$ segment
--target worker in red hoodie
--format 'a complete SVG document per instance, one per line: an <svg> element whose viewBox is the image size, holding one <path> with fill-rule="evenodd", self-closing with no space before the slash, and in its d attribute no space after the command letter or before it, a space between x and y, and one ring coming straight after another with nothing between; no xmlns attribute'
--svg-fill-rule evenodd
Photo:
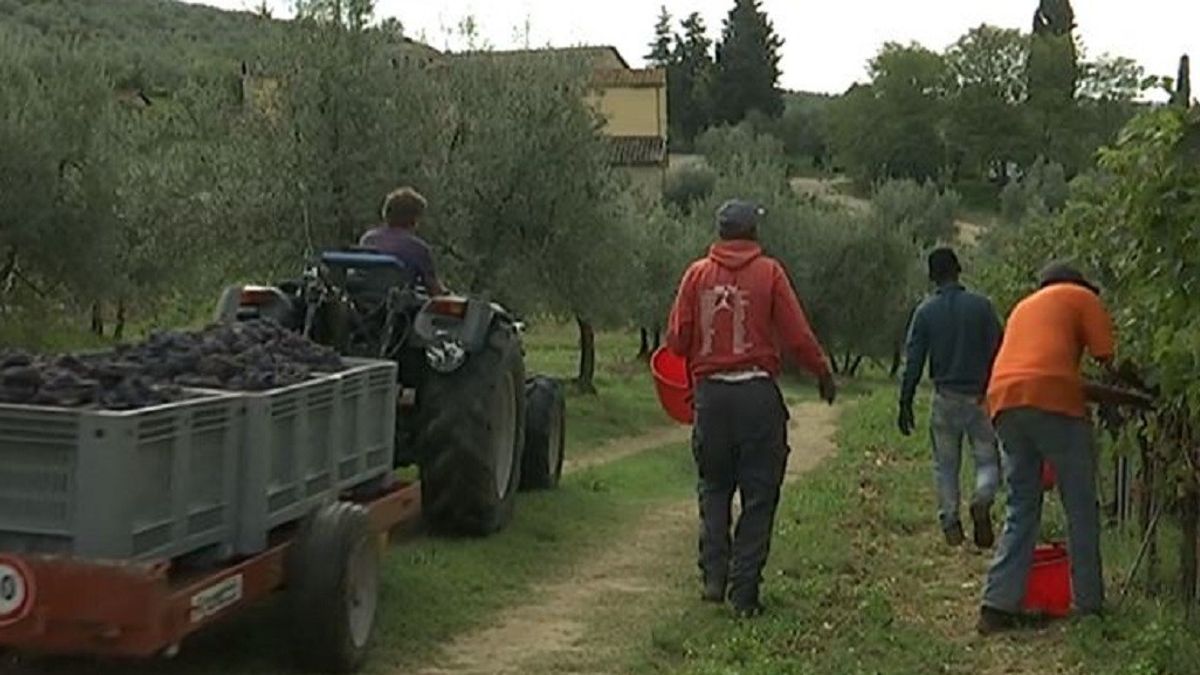
<svg viewBox="0 0 1200 675"><path fill-rule="evenodd" d="M789 450L786 437L788 413L776 381L781 369L780 345L818 379L821 398L832 405L837 393L826 355L812 331L782 265L764 254L757 240L758 224L765 212L760 206L739 199L726 202L718 211L719 242L712 246L706 257L693 263L684 275L670 317L667 344L674 353L687 359L694 386L695 425L693 432L693 451L699 474L700 543L699 564L703 578L703 599L712 603L728 600L737 614L748 618L762 613L759 591ZM732 498L740 490L742 511L732 543L730 536Z"/></svg>

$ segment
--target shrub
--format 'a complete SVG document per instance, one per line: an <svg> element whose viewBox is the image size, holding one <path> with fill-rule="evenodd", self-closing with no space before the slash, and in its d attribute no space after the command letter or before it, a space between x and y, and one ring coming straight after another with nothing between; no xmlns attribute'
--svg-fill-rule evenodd
<svg viewBox="0 0 1200 675"><path fill-rule="evenodd" d="M960 203L960 196L952 190L941 190L931 182L919 184L911 179L886 181L878 186L871 201L873 222L884 231L906 233L913 242L923 247L951 241L956 233L955 219Z"/></svg>
<svg viewBox="0 0 1200 675"><path fill-rule="evenodd" d="M673 205L683 211L688 212L695 202L704 200L711 195L717 180L716 172L711 168L702 162L688 162L672 167L668 172L664 188L664 198L667 203Z"/></svg>

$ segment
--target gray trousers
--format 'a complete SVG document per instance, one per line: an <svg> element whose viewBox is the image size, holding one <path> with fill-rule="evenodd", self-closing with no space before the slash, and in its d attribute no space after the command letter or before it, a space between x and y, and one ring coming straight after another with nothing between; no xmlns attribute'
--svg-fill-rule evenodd
<svg viewBox="0 0 1200 675"><path fill-rule="evenodd" d="M1054 414L1031 408L1020 408L1002 412L997 419L997 430L1003 447L1009 496L1007 517L998 549L988 575L982 604L1002 611L1017 612L1020 608L1040 531L1043 500L1041 481L1042 459L1048 459L1056 469L1058 486L1068 521L1068 544L1071 563L1071 582L1076 610L1084 613L1102 610L1104 595L1100 543L1100 523L1096 481L1097 460L1091 427L1087 420Z"/></svg>
<svg viewBox="0 0 1200 675"><path fill-rule="evenodd" d="M727 579L730 584L730 596L736 602L757 600L758 589L770 547L771 535L789 450L786 437L788 413L780 391L773 380L762 378L739 383L723 383L709 380L698 382L695 394L696 417L693 433L693 451L699 474L699 508L700 512L699 565L706 579ZM740 493L742 510L732 541L730 536L732 501L735 491Z"/></svg>

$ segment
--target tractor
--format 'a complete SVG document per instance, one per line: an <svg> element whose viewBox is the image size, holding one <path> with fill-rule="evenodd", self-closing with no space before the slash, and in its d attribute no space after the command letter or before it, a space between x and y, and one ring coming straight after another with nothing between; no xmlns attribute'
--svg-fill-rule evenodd
<svg viewBox="0 0 1200 675"><path fill-rule="evenodd" d="M399 391L396 430L396 467L419 466L423 515L431 530L482 537L502 529L511 519L518 489L549 489L558 486L564 459L565 405L561 385L547 377L526 377L521 322L505 308L486 299L454 295L434 296L416 282L416 275L394 256L367 249L354 247L322 252L308 263L301 277L272 286L237 285L225 289L216 310L218 322L270 319L346 356L390 360L398 364Z"/></svg>

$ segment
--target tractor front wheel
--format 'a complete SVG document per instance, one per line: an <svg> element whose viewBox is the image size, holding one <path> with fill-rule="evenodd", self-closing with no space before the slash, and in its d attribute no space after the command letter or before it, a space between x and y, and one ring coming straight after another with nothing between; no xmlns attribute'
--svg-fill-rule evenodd
<svg viewBox="0 0 1200 675"><path fill-rule="evenodd" d="M558 485L562 473L564 458L566 421L565 400L562 386L554 379L543 377L533 377L526 383L527 423L521 487L526 490L553 489Z"/></svg>

